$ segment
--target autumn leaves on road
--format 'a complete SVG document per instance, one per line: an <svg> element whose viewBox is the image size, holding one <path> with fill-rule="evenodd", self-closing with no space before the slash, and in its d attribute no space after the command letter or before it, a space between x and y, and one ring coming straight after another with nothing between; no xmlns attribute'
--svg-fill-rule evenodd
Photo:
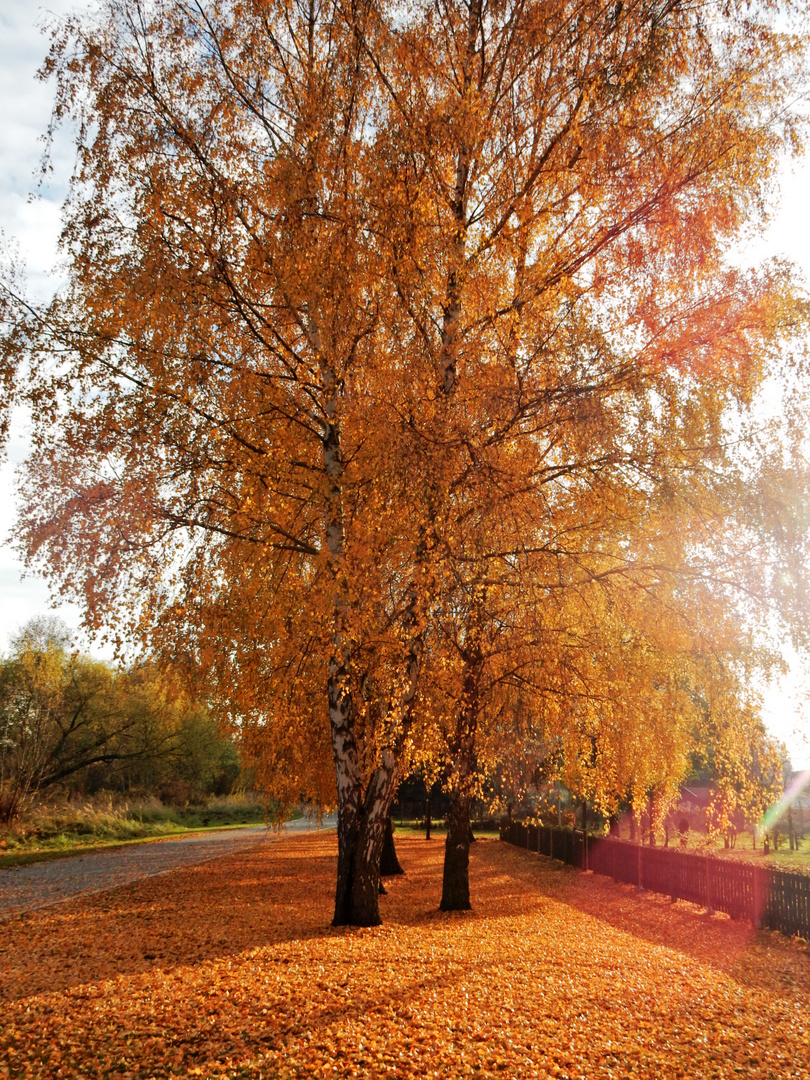
<svg viewBox="0 0 810 1080"><path fill-rule="evenodd" d="M584 1080L631 1077L810 1079L810 960L805 945L635 891L484 840L473 847L474 913L439 914L442 845L409 838L398 843L407 876L392 880L382 903L385 926L369 930L330 929L336 849L335 837L295 837L268 850L239 854L0 924L2 1011L0 1077L102 1078L226 1077L243 1080L309 1077L555 1077Z"/></svg>

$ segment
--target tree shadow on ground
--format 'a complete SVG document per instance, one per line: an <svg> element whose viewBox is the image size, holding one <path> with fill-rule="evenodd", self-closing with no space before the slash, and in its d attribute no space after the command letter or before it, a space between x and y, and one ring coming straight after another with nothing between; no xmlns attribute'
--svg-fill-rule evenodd
<svg viewBox="0 0 810 1080"><path fill-rule="evenodd" d="M786 938L773 930L757 931L751 923L718 913L711 914L697 905L681 901L673 903L669 897L612 881L609 877L581 871L551 859L501 844L505 849L509 878L500 885L488 884L487 908L498 905L502 916L526 911L525 895L536 895L538 887L547 899L563 903L577 911L632 937L675 951L733 979L741 985L753 989L792 991L800 979L810 992L810 951L803 941ZM504 875L504 852L485 847L476 852L479 864L476 872L484 877ZM772 961L768 966L748 961L758 959L766 949Z"/></svg>
<svg viewBox="0 0 810 1080"><path fill-rule="evenodd" d="M77 1078L198 1076L253 1080L281 1075L359 1076L531 1076L539 1052L569 1069L556 1074L578 1079L616 1076L617 1054L647 1055L650 1076L711 1075L712 1038L701 1041L691 1073L672 1071L667 1038L683 1051L699 1036L730 1028L734 1052L749 1055L759 1029L798 1015L791 997L732 991L708 969L725 969L704 935L696 933L706 922L721 950L750 945L735 936L742 928L641 896L608 881L532 857L493 840L475 846L471 862L474 912L439 913L443 845L415 839L399 843L406 877L392 879L381 904L384 925L370 930L330 928L336 865L335 837L300 837L42 911L0 926L0 954L8 965L0 974L8 998L0 1040L12 1076ZM781 1063L782 1041L774 1039L761 1053L769 1071L751 1075L787 1075ZM768 968L789 974L793 968L780 962ZM808 959L786 941L792 959Z"/></svg>
<svg viewBox="0 0 810 1080"><path fill-rule="evenodd" d="M331 927L336 862L335 837L295 837L273 848L236 854L5 920L0 926L0 997L9 1000L114 978L198 965L261 947L357 933ZM745 957L766 947L789 965L785 986L794 978L796 964L810 976L810 955L804 947L770 931L756 932L750 924L708 915L697 907L622 885L489 840L476 845L471 859L473 912L443 914L439 911L441 844L429 845L413 837L400 842L408 876L388 880L389 895L380 899L384 926L421 926L428 938L432 930L480 919L508 919L542 911L542 901L560 902L623 933L674 950L754 988L762 979L746 971ZM780 976L773 966L771 980Z"/></svg>
<svg viewBox="0 0 810 1080"><path fill-rule="evenodd" d="M160 874L127 885L7 918L0 925L0 1000L64 990L72 986L127 975L150 972L175 965L193 965L261 946L329 934L336 864L335 841L295 837L271 848L227 855L197 866Z"/></svg>

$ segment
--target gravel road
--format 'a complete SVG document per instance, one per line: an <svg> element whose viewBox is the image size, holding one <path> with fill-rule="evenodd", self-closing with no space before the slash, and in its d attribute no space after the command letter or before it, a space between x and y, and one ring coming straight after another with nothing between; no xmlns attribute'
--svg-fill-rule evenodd
<svg viewBox="0 0 810 1080"><path fill-rule="evenodd" d="M16 867L0 868L0 918L58 903L82 894L95 893L122 886L141 878L170 872L176 869L199 864L224 855L282 841L287 834L335 828L335 818L325 818L320 827L305 819L287 822L280 833L262 826L212 832L92 852L77 856Z"/></svg>

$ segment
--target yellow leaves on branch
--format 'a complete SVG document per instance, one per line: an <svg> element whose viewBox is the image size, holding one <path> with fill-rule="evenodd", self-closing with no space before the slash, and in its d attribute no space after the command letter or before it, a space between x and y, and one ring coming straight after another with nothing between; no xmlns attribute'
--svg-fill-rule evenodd
<svg viewBox="0 0 810 1080"><path fill-rule="evenodd" d="M523 1077L608 1080L615 1077L809 1080L810 1076L810 961L805 946L716 917L545 862L540 864L495 841L478 842L471 851L475 913L445 916L437 913L442 845L411 839L398 842L407 877L392 880L382 904L386 926L372 930L326 930L323 919L332 902L335 839L301 837L0 924L2 1016L0 1077L101 1078L227 1077L238 1080L314 1077Z"/></svg>
<svg viewBox="0 0 810 1080"><path fill-rule="evenodd" d="M496 765L509 746L544 745L570 738L569 767L606 775L579 785L602 804L674 779L685 761L685 738L661 740L649 714L689 732L688 710L700 690L689 655L718 652L741 672L740 649L718 649L719 620L704 633L703 595L724 611L769 593L773 552L751 509L760 474L747 463L743 413L804 316L789 277L724 270L726 252L802 122L792 109L807 76L794 39L776 29L784 10L700 4L545 0L380 6L236 0L213 4L106 0L94 25L77 20L56 33L47 69L56 82L56 120L74 119L82 140L63 218L69 280L32 335L37 402L54 402L39 419L20 539L89 618L184 664L247 729L266 785L278 797L321 797L331 756L346 814L366 803L362 783L379 768L373 821L383 819L404 740L469 774L478 730L510 713L521 720L494 728L485 753ZM656 632L652 609L674 609L667 634Z"/></svg>

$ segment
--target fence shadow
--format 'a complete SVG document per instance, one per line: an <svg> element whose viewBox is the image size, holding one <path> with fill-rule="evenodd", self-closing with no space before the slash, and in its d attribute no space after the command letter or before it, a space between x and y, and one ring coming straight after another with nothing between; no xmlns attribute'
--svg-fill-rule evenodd
<svg viewBox="0 0 810 1080"><path fill-rule="evenodd" d="M725 913L736 919L750 919L757 928L775 929L788 936L800 935L810 940L810 876L738 860L722 860L709 855L687 854L671 848L650 847L605 837L589 837L587 844L584 833L522 823L513 823L502 830L502 839L514 846L556 859L581 869L591 870L621 882Z"/></svg>
<svg viewBox="0 0 810 1080"><path fill-rule="evenodd" d="M731 918L721 913L710 913L703 907L684 901L672 902L668 896L614 881L606 875L582 871L559 861L502 843L508 852L506 863L515 881L504 886L500 902L506 914L521 883L525 882L527 893L536 897L538 888L545 898L565 904L573 909L634 938L681 953L751 989L774 990L783 978L785 989L792 985L793 976L787 971L782 977L778 962L773 964L766 977L762 976L762 965L749 962L764 948L776 960L783 953L786 968L792 968L798 960L810 983L810 949L799 940L787 938L775 931L757 931L749 920ZM500 852L484 848L475 854L490 874L503 874L504 862Z"/></svg>

